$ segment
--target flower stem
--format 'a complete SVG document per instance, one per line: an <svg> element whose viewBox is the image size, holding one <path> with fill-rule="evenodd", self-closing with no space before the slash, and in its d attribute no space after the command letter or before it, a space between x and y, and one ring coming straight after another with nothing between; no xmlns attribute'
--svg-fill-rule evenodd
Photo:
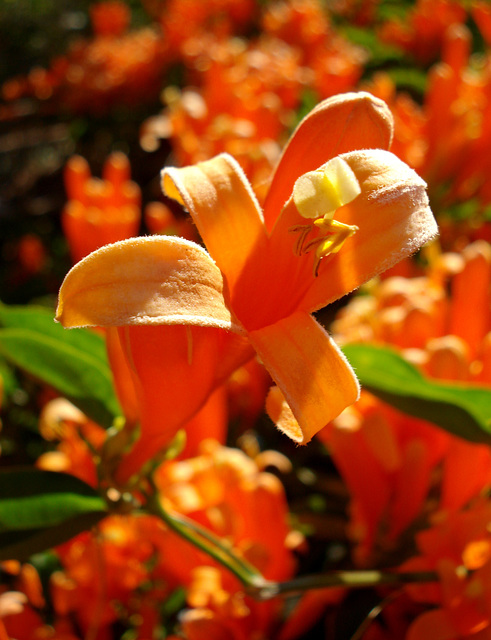
<svg viewBox="0 0 491 640"><path fill-rule="evenodd" d="M281 595L291 595L300 593L307 590L333 587L349 589L384 586L398 586L409 583L434 582L438 580L438 575L433 571L421 572L399 572L370 570L366 571L337 571L324 574L318 574L298 577L289 581L274 583L247 591L252 595L264 601Z"/></svg>
<svg viewBox="0 0 491 640"><path fill-rule="evenodd" d="M145 510L149 513L160 518L170 529L218 562L238 578L245 587L254 591L268 588L271 583L265 579L255 567L240 557L220 539L212 533L184 516L173 513L164 508L157 492L153 486L153 492L147 496Z"/></svg>
<svg viewBox="0 0 491 640"><path fill-rule="evenodd" d="M197 523L180 514L172 513L163 506L158 490L150 476L148 480L152 490L146 495L145 511L161 519L169 528L230 571L244 586L249 595L259 600L264 600L301 593L308 590L324 588L344 588L348 589L387 586L399 587L404 584L434 582L438 580L437 572L404 572L371 570L351 571L334 571L329 573L301 576L285 582L271 582L265 579L255 567L239 556L217 536Z"/></svg>

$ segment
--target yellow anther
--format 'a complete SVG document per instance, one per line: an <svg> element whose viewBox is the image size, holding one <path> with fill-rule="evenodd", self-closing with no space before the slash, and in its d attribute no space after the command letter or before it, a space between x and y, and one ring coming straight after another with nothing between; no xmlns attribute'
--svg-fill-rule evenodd
<svg viewBox="0 0 491 640"><path fill-rule="evenodd" d="M305 253L315 247L314 276L317 277L320 263L323 258L336 253L341 249L347 239L353 235L359 228L354 225L347 225L334 220L326 221L322 228L328 235L319 237L313 240L305 246Z"/></svg>
<svg viewBox="0 0 491 640"><path fill-rule="evenodd" d="M304 174L297 179L293 189L293 199L298 211L302 217L311 219L320 218L332 218L336 209L354 200L362 192L359 183L354 173L348 164L339 157L335 157L318 169Z"/></svg>
<svg viewBox="0 0 491 640"><path fill-rule="evenodd" d="M354 234L359 228L355 225L347 225L334 220L330 221L329 234L328 236L323 238L316 248L316 253L317 257L321 258L339 251L346 240ZM324 230L327 230L324 225Z"/></svg>

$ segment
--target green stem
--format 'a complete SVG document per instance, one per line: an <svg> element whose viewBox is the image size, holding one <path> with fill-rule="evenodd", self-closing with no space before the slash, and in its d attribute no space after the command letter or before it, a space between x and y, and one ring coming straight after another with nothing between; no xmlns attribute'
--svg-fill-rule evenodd
<svg viewBox="0 0 491 640"><path fill-rule="evenodd" d="M273 598L282 595L288 595L297 594L309 590L323 588L360 588L384 586L401 586L401 584L434 582L438 580L438 575L434 572L408 572L402 573L372 570L374 571L338 571L325 574L302 576L285 582L269 584L263 587L258 587L247 590L251 595L264 600Z"/></svg>
<svg viewBox="0 0 491 640"><path fill-rule="evenodd" d="M324 588L343 588L347 589L386 586L399 587L404 584L434 582L438 580L438 575L434 572L403 572L370 570L360 571L339 571L298 577L288 581L277 583L266 580L255 567L240 557L218 537L203 527L179 514L171 513L163 507L158 491L151 477L148 477L152 491L146 494L145 511L161 519L170 529L215 560L237 577L244 586L248 594L260 600L266 600L276 597L301 593L308 590Z"/></svg>
<svg viewBox="0 0 491 640"><path fill-rule="evenodd" d="M270 583L250 564L235 554L233 550L224 545L220 539L196 523L180 515L170 513L162 505L157 492L154 490L151 495L147 495L146 509L149 513L158 517L171 529L226 568L241 581L244 586L253 591L268 587Z"/></svg>

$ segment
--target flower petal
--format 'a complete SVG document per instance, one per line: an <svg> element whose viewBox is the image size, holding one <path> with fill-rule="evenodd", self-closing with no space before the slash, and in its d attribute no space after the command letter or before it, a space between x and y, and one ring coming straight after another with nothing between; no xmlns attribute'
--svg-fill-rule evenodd
<svg viewBox="0 0 491 640"><path fill-rule="evenodd" d="M228 398L226 385L221 385L213 392L209 396L202 408L185 424L186 438L185 446L179 457L185 459L199 455L200 451L200 447L205 440L209 439L213 439L221 444L225 444L228 430Z"/></svg>
<svg viewBox="0 0 491 640"><path fill-rule="evenodd" d="M229 287L232 288L254 247L260 242L264 242L266 238L261 211L249 183L238 163L229 154L222 154L210 160L180 169L174 168L165 168L162 173L162 187L165 194L177 200L186 207L192 217L209 252L226 278Z"/></svg>
<svg viewBox="0 0 491 640"><path fill-rule="evenodd" d="M359 227L358 231L347 240L339 252L322 260L319 270L319 276L315 278L299 306L307 312L312 312L352 291L368 280L414 252L437 234L438 228L429 206L425 183L413 170L391 153L381 150L364 150L342 155L354 172L360 184L362 192L357 198L337 211L334 216L337 221Z"/></svg>
<svg viewBox="0 0 491 640"><path fill-rule="evenodd" d="M357 400L359 393L359 386L351 367L342 353L324 329L309 314L298 312L272 325L249 333L248 337L262 361L283 394L298 424L291 420L287 420L279 425L296 443L306 443L321 429L345 408Z"/></svg>
<svg viewBox="0 0 491 640"><path fill-rule="evenodd" d="M445 611L441 609L434 609L420 615L411 625L408 631L407 640L457 640L460 636L453 626Z"/></svg>
<svg viewBox="0 0 491 640"><path fill-rule="evenodd" d="M125 429L132 429L138 424L140 415L139 408L132 372L124 352L119 336L119 330L115 327L109 327L105 329L106 349L113 379L113 384L115 390L126 420Z"/></svg>
<svg viewBox="0 0 491 640"><path fill-rule="evenodd" d="M224 301L222 275L207 253L196 244L179 238L156 236L131 239L106 246L91 254L75 266L67 275L61 287L56 319L66 327L87 326L122 326L126 325L187 324L238 330Z"/></svg>
<svg viewBox="0 0 491 640"><path fill-rule="evenodd" d="M243 336L211 327L177 325L173 326L132 326L119 328L120 340L133 375L133 379L139 403L141 426L140 437L120 465L117 476L118 481L124 484L144 463L168 445L179 429L185 428L188 421L194 418L216 388L237 368L253 356L253 351Z"/></svg>
<svg viewBox="0 0 491 640"><path fill-rule="evenodd" d="M264 218L267 229L271 230L285 203L292 193L294 183L300 175L316 169L330 159L340 154L359 149L379 148L388 149L392 140L393 120L390 110L383 101L365 92L341 94L323 101L301 121L283 152L282 156L273 176L271 185L264 204Z"/></svg>

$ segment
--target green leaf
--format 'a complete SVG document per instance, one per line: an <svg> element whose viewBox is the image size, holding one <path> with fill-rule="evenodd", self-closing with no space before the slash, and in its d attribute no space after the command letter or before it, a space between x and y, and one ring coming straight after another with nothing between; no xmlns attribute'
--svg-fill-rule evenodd
<svg viewBox="0 0 491 640"><path fill-rule="evenodd" d="M414 0L381 0L378 4L376 9L377 15L377 19L382 22L395 19L399 21L409 20L408 13L414 5Z"/></svg>
<svg viewBox="0 0 491 640"><path fill-rule="evenodd" d="M294 118L290 125L290 133L292 133L297 126L308 113L317 105L320 100L318 93L314 90L310 88L305 88L302 92L300 96L300 103L297 108Z"/></svg>
<svg viewBox="0 0 491 640"><path fill-rule="evenodd" d="M110 370L106 363L83 348L84 341L77 344L39 331L25 328L11 329L0 329L0 353L13 364L54 388L78 407L90 418L103 427L110 427L121 412L113 387Z"/></svg>
<svg viewBox="0 0 491 640"><path fill-rule="evenodd" d="M341 32L346 38L355 44L364 48L370 53L370 59L365 66L368 67L378 67L392 63L400 63L404 58L404 53L396 47L382 42L375 32L351 25L346 25L342 27Z"/></svg>
<svg viewBox="0 0 491 640"><path fill-rule="evenodd" d="M408 91L417 96L425 96L427 85L427 75L424 71L415 68L401 67L395 67L395 68L387 70L387 73L396 86L397 90L402 91Z"/></svg>
<svg viewBox="0 0 491 640"><path fill-rule="evenodd" d="M8 399L12 394L18 386L14 373L11 367L4 358L0 357L0 377L3 394L3 399Z"/></svg>
<svg viewBox="0 0 491 640"><path fill-rule="evenodd" d="M43 307L32 305L12 306L0 304L0 327L15 329L28 329L36 333L46 336L50 336L89 354L109 367L107 357L104 338L92 331L81 329L66 330L59 324L54 321L54 313Z"/></svg>
<svg viewBox="0 0 491 640"><path fill-rule="evenodd" d="M392 349L361 344L343 346L343 351L352 365L364 388L397 409L412 416L429 421L452 434L472 442L491 445L491 390L462 383L454 383L438 381L426 377Z"/></svg>
<svg viewBox="0 0 491 640"><path fill-rule="evenodd" d="M122 414L114 392L104 339L93 331L82 329L67 330L54 321L54 314L48 309L38 306L9 306L0 304L0 326L5 327L1 331L0 351L7 360L58 390L96 422L105 427L110 426L116 416Z"/></svg>
<svg viewBox="0 0 491 640"><path fill-rule="evenodd" d="M0 560L13 559L25 560L31 555L65 542L82 531L89 529L108 514L106 502L95 490L84 482L71 475L29 468L8 470L0 472Z"/></svg>

